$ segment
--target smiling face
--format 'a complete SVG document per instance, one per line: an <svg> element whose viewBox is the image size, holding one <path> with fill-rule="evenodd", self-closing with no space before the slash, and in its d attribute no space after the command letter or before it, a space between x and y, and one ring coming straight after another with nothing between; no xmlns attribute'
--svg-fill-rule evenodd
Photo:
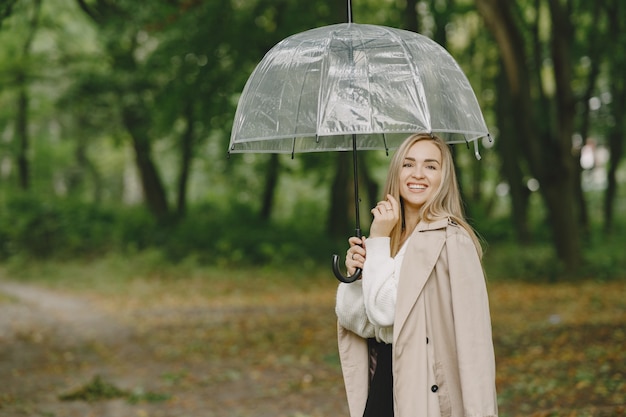
<svg viewBox="0 0 626 417"><path fill-rule="evenodd" d="M442 180L442 157L440 149L431 141L427 140L420 140L412 145L408 150L401 165L399 177L400 187L400 195L404 201L405 210L417 211L437 192Z"/></svg>

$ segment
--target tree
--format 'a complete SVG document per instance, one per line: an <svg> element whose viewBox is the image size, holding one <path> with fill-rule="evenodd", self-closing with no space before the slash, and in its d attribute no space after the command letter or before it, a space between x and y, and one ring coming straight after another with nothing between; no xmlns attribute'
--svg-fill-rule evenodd
<svg viewBox="0 0 626 417"><path fill-rule="evenodd" d="M610 155L609 167L607 175L608 184L604 201L604 216L605 220L604 229L607 234L613 230L614 210L614 203L617 192L617 182L616 173L624 152L624 141L626 137L626 124L624 116L626 112L626 82L624 76L626 72L626 18L626 7L621 0L605 0L605 9L608 22L608 31L611 41L607 43L606 57L609 67L609 91L611 95L610 113L611 117L610 127L608 133L608 140Z"/></svg>
<svg viewBox="0 0 626 417"><path fill-rule="evenodd" d="M126 128L131 138L136 161L146 201L151 212L160 220L167 219L169 212L168 203L164 186L152 154L152 145L153 139L149 133L152 120L148 98L150 89L146 69L138 59L139 35L147 22L139 19L145 18L146 11L140 6L135 8L124 2L114 4L105 0L87 3L83 0L77 0L80 7L101 30L104 45L110 59L112 69L116 78L109 80L111 88L117 98L122 123Z"/></svg>
<svg viewBox="0 0 626 417"><path fill-rule="evenodd" d="M13 7L16 5L18 0L3 0L0 4L0 28L1 28L3 20L11 15L13 11Z"/></svg>
<svg viewBox="0 0 626 417"><path fill-rule="evenodd" d="M260 60L266 52L284 38L317 26L322 26L334 23L347 21L345 5L340 2L333 2L329 5L325 2L320 1L300 2L292 0L260 0L250 8L250 14L240 24L252 27L256 26L256 32L242 38L245 42L240 44L241 48L248 51L247 58L258 56L256 61L250 62L240 61L245 66L249 66L251 70ZM349 203L346 199L346 189L352 186L352 178L345 171L345 155L329 155L328 158L334 161L336 174L330 187L330 208L328 213L327 228L332 236L344 236L352 216ZM260 218L265 221L271 217L277 186L283 169L279 156L273 155L267 159L266 168L263 175L265 180L261 200ZM263 22L256 25L252 23L257 21Z"/></svg>
<svg viewBox="0 0 626 417"><path fill-rule="evenodd" d="M165 82L155 88L155 104L152 109L154 122L151 128L155 135L170 138L178 155L177 175L174 193L176 197L176 214L179 219L185 215L188 200L187 192L192 173L193 163L197 156L199 147L211 132L216 118L233 111L230 93L242 81L235 75L239 60L235 45L240 40L234 36L239 26L230 0L221 0L210 2L188 2L174 8L165 8L152 16L153 22L148 32L149 36L156 40L156 47L146 60L145 66Z"/></svg>
<svg viewBox="0 0 626 417"><path fill-rule="evenodd" d="M30 144L30 136L28 127L29 113L29 94L28 90L30 66L28 64L30 56L30 51L39 22L39 18L41 7L41 0L34 0L28 18L28 30L26 38L23 43L19 60L15 75L15 82L18 90L16 128L16 135L18 142L17 160L19 183L20 187L24 190L28 190L30 183L30 167L28 155Z"/></svg>
<svg viewBox="0 0 626 417"><path fill-rule="evenodd" d="M581 262L581 228L579 220L580 206L577 167L578 161L572 153L572 137L575 131L576 104L581 100L574 92L574 82L585 85L574 73L579 57L587 53L593 45L583 43L575 37L575 27L572 20L577 14L571 8L578 6L578 16L589 12L582 4L553 0L525 3L518 8L514 3L491 0L478 0L476 4L484 20L498 44L510 94L512 109L510 124L511 130L506 133L506 140L516 141L518 148L524 150L523 155L531 173L540 183L540 190L548 212L550 228L557 254L568 272L574 272ZM545 70L551 70L554 85L548 85L545 79ZM549 27L540 27L541 18L549 19ZM532 16L531 23L526 22L525 16Z"/></svg>

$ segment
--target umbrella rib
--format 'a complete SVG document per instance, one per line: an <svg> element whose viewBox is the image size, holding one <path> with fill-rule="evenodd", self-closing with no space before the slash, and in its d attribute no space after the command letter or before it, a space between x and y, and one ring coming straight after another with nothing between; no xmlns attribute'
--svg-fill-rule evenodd
<svg viewBox="0 0 626 417"><path fill-rule="evenodd" d="M327 84L328 70L326 67L330 53L329 43L333 40L331 40L336 32L334 30L325 40L326 44L323 46L324 55L321 60L320 71L320 80L318 89L317 106L315 126L316 136L320 131L320 120L322 117L322 101L324 86Z"/></svg>
<svg viewBox="0 0 626 417"><path fill-rule="evenodd" d="M385 133L383 132L382 134L384 146L385 148L386 156L389 156L389 150L387 142Z"/></svg>
<svg viewBox="0 0 626 417"><path fill-rule="evenodd" d="M412 60L407 58L412 57L412 55L405 40L398 36L392 31L384 27L383 28L388 34L388 36L397 42L404 52L403 55L408 65L411 69L412 75L419 83L415 83L415 92L417 95L417 103L416 103L421 110L426 120L423 121L427 123L428 133L432 133L431 115L426 102L426 96L422 79L420 73Z"/></svg>
<svg viewBox="0 0 626 417"><path fill-rule="evenodd" d="M265 72L261 72L261 79L254 87L253 93L249 93L254 96L258 95L258 91L263 84L264 84L264 80L268 78L269 73ZM280 48L281 46L282 45L286 43L286 40L282 40L273 48L272 49L276 48ZM253 72L252 76L256 73L259 68L259 66L257 66Z"/></svg>
<svg viewBox="0 0 626 417"><path fill-rule="evenodd" d="M375 131L373 124L373 113L374 109L372 105L371 106L372 98L372 94L371 81L369 71L370 66L368 54L363 54L362 59L365 60L364 65L368 70L366 82L367 82L367 87L365 91L367 92L367 102L371 104L368 107L369 113L369 122L371 132ZM355 33L358 33L358 46L363 49L365 49L365 46L369 43L373 40L365 40L362 33L359 29L359 27L355 27ZM354 59L354 42L349 46L351 47L352 63L353 67L356 68L356 63Z"/></svg>
<svg viewBox="0 0 626 417"><path fill-rule="evenodd" d="M301 84L297 107L296 110L296 119L294 123L294 135L292 145L292 159L294 158L296 142L298 131L300 112L301 107L303 98L303 93L309 73L309 70L311 66L311 62L309 62L304 73L304 79ZM296 48L293 56L300 56L299 52L301 46L303 42L300 42Z"/></svg>

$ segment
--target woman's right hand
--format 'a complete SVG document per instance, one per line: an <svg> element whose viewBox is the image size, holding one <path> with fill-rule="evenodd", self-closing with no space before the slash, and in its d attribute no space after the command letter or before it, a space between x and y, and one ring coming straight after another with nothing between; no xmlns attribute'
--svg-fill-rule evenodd
<svg viewBox="0 0 626 417"><path fill-rule="evenodd" d="M350 237L348 241L350 245L350 247L347 252L345 263L347 272L349 276L352 276L355 272L357 268L363 269L364 264L366 256L365 242L366 238Z"/></svg>
<svg viewBox="0 0 626 417"><path fill-rule="evenodd" d="M400 204L398 202L392 195L388 194L386 200L381 201L370 211L374 217L369 233L371 238L378 237L389 237L391 232L400 220L401 212Z"/></svg>

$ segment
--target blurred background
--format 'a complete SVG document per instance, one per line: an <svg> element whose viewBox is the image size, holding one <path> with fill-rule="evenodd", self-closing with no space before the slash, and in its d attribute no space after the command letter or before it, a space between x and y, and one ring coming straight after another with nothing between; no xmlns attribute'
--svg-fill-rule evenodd
<svg viewBox="0 0 626 417"><path fill-rule="evenodd" d="M247 78L264 54L281 39L314 27L348 21L344 1L236 0L138 2L94 0L1 0L0 9L0 258L92 256L110 252L129 253L153 248L175 263L189 257L208 264L301 262L315 264L345 246L345 238L354 232L350 155L346 153L290 156L267 155L226 155L236 102ZM353 3L353 21L407 29L427 35L446 47L467 74L480 102L493 139L481 144L482 161L477 161L470 150L457 144L455 151L468 217L490 248L500 248L500 256L509 256L506 273L541 275L547 279L573 274L613 276L624 274L623 239L626 203L623 160L626 56L626 12L619 0L565 1L360 0ZM389 159L384 153L360 152L364 210L376 203Z"/></svg>

